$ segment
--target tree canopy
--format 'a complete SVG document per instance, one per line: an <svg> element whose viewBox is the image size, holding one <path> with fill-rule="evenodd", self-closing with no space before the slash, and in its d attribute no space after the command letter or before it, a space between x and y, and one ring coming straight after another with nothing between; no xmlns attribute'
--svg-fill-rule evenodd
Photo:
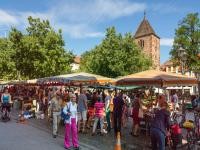
<svg viewBox="0 0 200 150"><path fill-rule="evenodd" d="M64 49L64 41L62 36L62 32L60 29L57 33L51 26L48 20L40 20L39 18L35 18L29 17L28 20L29 25L26 29L27 33L24 33L15 28L12 28L7 39L0 39L0 55L4 55L6 52L5 62L9 62L7 66L4 62L0 62L0 72L1 70L8 74L10 70L11 72L15 70L15 74L19 74L22 79L38 78L48 76L58 75L62 73L70 72L71 70L70 64L73 62L74 55L69 51ZM4 78L4 76L0 75Z"/></svg>
<svg viewBox="0 0 200 150"><path fill-rule="evenodd" d="M183 48L184 49L186 54L185 57L186 57L185 64L186 65L185 67L195 72L200 72L200 62L198 56L198 55L200 52L200 20L198 16L198 13L190 13L178 24L178 27L175 31L175 35L174 40L173 47L170 53L173 61L178 64L180 64L182 58L181 57L178 50L181 48Z"/></svg>
<svg viewBox="0 0 200 150"><path fill-rule="evenodd" d="M141 71L146 70L150 67L152 63L149 58L145 57L140 48L136 45L132 36L131 37L131 33L127 33L123 36L119 33L117 33L114 27L111 27L106 30L106 35L102 42L94 48L89 51L86 51L81 57L81 62L80 66L81 70L88 72L97 74L109 77L116 77L125 75Z"/></svg>
<svg viewBox="0 0 200 150"><path fill-rule="evenodd" d="M13 54L14 53L10 46L10 41L8 39L4 38L0 38L0 59L1 57L0 62L0 76L1 80L3 78L9 79L10 78L15 78L16 76L15 72L16 72L15 68L15 64L11 57Z"/></svg>

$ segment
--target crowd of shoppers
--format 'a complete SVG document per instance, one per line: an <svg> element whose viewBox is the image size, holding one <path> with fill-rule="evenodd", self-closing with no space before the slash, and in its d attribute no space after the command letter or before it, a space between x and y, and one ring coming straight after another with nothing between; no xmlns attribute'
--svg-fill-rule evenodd
<svg viewBox="0 0 200 150"><path fill-rule="evenodd" d="M85 134L89 131L93 137L98 133L103 136L104 134L108 134L114 129L115 137L119 131L121 134L121 129L127 126L128 119L131 115L133 121L133 125L131 131L131 135L136 137L139 136L139 129L141 118L140 110L142 109L143 103L141 99L144 96L141 92L131 93L127 95L120 91L112 90L94 90L92 91L85 88L80 89L66 89L62 87L60 88L50 87L52 88L36 87L13 87L10 89L5 89L4 93L1 96L1 102L10 101L11 97L16 97L17 94L18 98L23 97L24 99L31 98L36 99L39 104L39 110L48 115L46 116L52 117L52 133L54 138L56 138L58 134L58 130L61 120L65 123L65 130L64 147L69 150L71 146L75 149L79 149L78 134L81 133ZM169 127L169 114L167 107L168 106L167 101L164 95L158 95L155 104L156 110L150 124L150 132L152 147L152 149L163 149L165 146L165 138L167 134ZM172 110L177 109L179 101L177 94L174 92L171 97ZM198 108L199 102L196 97L192 97L191 99L193 107ZM68 115L67 119L62 120L61 116L62 112L66 115ZM92 126L92 130L91 130L87 130L91 128Z"/></svg>

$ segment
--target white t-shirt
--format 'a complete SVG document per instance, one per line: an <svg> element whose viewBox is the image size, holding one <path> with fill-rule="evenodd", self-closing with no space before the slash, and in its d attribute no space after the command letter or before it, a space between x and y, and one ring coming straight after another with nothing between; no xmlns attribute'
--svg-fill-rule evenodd
<svg viewBox="0 0 200 150"><path fill-rule="evenodd" d="M70 119L69 120L65 120L65 123L67 123L71 124L71 119L74 118L76 119L76 123L77 121L77 104L75 103L74 105L71 101L67 103L63 110L65 114L66 113L67 115L67 110L69 109L71 114L70 117Z"/></svg>
<svg viewBox="0 0 200 150"><path fill-rule="evenodd" d="M109 107L110 102L111 100L111 96L109 95L108 94L105 98L105 108Z"/></svg>
<svg viewBox="0 0 200 150"><path fill-rule="evenodd" d="M194 112L186 112L185 116L185 120L188 121L190 120L194 122L195 120L195 116Z"/></svg>

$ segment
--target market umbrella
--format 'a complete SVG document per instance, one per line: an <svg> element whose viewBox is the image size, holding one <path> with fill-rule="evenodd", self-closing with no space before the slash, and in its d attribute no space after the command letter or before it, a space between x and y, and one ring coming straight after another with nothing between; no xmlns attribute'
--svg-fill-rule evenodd
<svg viewBox="0 0 200 150"><path fill-rule="evenodd" d="M173 73L166 72L155 70L149 70L145 71L133 74L119 78L113 83L116 85L132 85L149 86L165 87L170 86L183 86L188 85L186 86L192 85L196 85L197 83L197 79L192 77L184 76L186 75L181 75Z"/></svg>
<svg viewBox="0 0 200 150"><path fill-rule="evenodd" d="M89 86L89 88L100 89L104 89L115 90L113 89L120 90L131 90L143 87L141 86L121 86L107 85L91 85L93 86Z"/></svg>
<svg viewBox="0 0 200 150"><path fill-rule="evenodd" d="M4 80L0 81L0 85L3 85L8 84L9 81L2 81Z"/></svg>
<svg viewBox="0 0 200 150"><path fill-rule="evenodd" d="M7 84L12 85L16 85L25 84L27 82L24 80L10 80L12 81L8 81Z"/></svg>
<svg viewBox="0 0 200 150"><path fill-rule="evenodd" d="M111 82L112 80L113 79L109 78L98 75L82 72L78 73L76 73L61 75L51 77L43 78L37 80L38 83L57 83L73 85L86 84L105 84Z"/></svg>

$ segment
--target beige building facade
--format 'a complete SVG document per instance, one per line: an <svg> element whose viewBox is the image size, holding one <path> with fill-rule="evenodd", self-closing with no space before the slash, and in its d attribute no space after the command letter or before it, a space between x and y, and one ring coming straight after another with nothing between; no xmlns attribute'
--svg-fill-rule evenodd
<svg viewBox="0 0 200 150"><path fill-rule="evenodd" d="M153 69L158 69L159 71L160 65L160 38L155 32L151 26L149 22L144 15L144 18L140 24L134 36L134 39L138 45L139 46L140 46L143 51L143 53L149 57L152 61L153 65L152 64Z"/></svg>

